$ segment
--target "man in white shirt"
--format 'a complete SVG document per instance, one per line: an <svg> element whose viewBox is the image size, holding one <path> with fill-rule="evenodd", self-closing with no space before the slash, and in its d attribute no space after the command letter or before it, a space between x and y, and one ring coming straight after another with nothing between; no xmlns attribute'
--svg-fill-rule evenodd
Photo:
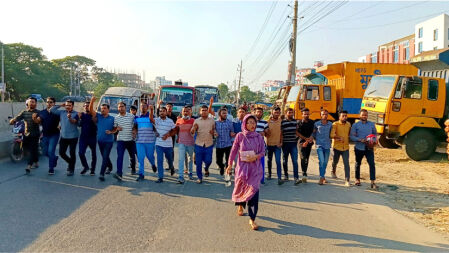
<svg viewBox="0 0 449 253"><path fill-rule="evenodd" d="M172 138L168 138L175 134L176 126L172 119L167 117L167 111L166 107L160 107L159 112L159 116L155 120L153 117L154 109L151 105L150 114L150 121L154 124L159 135L156 140L157 167L158 173L158 179L155 183L162 183L164 175L163 162L163 158L164 154L167 160L170 170L171 175L175 174L174 173L173 158L173 145Z"/></svg>

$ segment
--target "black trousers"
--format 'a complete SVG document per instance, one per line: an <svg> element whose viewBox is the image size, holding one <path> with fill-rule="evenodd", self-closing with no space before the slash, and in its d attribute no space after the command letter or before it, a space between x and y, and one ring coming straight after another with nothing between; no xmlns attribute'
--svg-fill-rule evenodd
<svg viewBox="0 0 449 253"><path fill-rule="evenodd" d="M259 194L259 190L248 202L248 213L251 219L251 220L255 221L258 210ZM244 209L246 206L246 202L236 202L235 205L238 206L242 206Z"/></svg>
<svg viewBox="0 0 449 253"><path fill-rule="evenodd" d="M303 176L307 176L307 171L309 162L310 152L311 154L312 145L309 145L303 148L301 144L300 151L301 168L303 175Z"/></svg>
<svg viewBox="0 0 449 253"><path fill-rule="evenodd" d="M28 165L32 165L33 163L38 162L39 156L38 151L39 153L39 137L34 137L24 136L23 143L23 147L28 157Z"/></svg>
<svg viewBox="0 0 449 253"><path fill-rule="evenodd" d="M220 169L220 170L224 170L225 166L226 168L229 162L229 158L232 146L229 147L221 148L216 148L216 163ZM223 159L225 155L225 164L223 163Z"/></svg>
<svg viewBox="0 0 449 253"><path fill-rule="evenodd" d="M369 149L362 150L354 149L355 153L355 162L356 160L355 167L355 177L356 179L360 179L360 168L362 160L365 157L367 161L369 166L370 180L376 180L376 175L374 151Z"/></svg>
<svg viewBox="0 0 449 253"><path fill-rule="evenodd" d="M68 163L68 171L74 172L76 161L76 145L77 147L78 138L73 138L69 139L61 138L60 141L59 145L60 145L59 149L59 153L60 157ZM66 152L68 148L70 156L67 156Z"/></svg>

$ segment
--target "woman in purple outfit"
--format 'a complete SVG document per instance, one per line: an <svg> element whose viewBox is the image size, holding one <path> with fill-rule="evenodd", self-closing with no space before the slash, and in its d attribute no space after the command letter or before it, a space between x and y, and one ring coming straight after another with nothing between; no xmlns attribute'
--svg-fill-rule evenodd
<svg viewBox="0 0 449 253"><path fill-rule="evenodd" d="M232 148L226 173L230 174L235 157L239 154L237 161L237 165L235 169L235 186L232 195L232 199L238 207L237 212L239 216L243 216L243 211L247 203L248 205L248 213L250 217L249 224L253 230L259 229L255 221L258 209L259 195L259 189L263 171L261 165L260 159L265 155L265 147L263 137L255 131L257 119L252 115L246 115L242 122L242 132L237 134Z"/></svg>

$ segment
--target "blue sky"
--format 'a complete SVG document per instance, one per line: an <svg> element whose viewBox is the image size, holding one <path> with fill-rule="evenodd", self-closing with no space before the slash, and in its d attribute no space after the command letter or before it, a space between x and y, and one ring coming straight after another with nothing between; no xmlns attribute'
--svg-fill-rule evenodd
<svg viewBox="0 0 449 253"><path fill-rule="evenodd" d="M244 84L251 84L251 89L260 89L263 81L270 79L286 80L289 55L287 48L281 51L277 58L271 57L288 35L289 31L287 15L292 13L292 8L286 6L291 1L280 1L275 4L269 1L148 1L144 0L120 1L70 1L41 0L37 1L10 1L2 3L3 20L7 20L0 33L0 40L6 43L22 42L43 48L45 54L51 59L77 54L96 59L97 65L111 69L140 73L145 72L145 78L148 82L161 74L170 80L183 79L192 85L201 84L217 85L222 82L231 84L237 75L236 70L240 60L244 60ZM413 33L415 24L449 10L449 2L435 1L385 1L381 2L363 1L351 1L313 25L298 36L297 67L311 67L315 60L323 60L325 64L343 61L355 61L358 57L375 51L378 45ZM329 3L329 8L337 3L324 2L300 1L299 16L304 16L299 23L299 30L312 23L313 18L321 17L323 8ZM271 8L272 14L258 42L254 43ZM279 26L281 30L270 45L270 40Z"/></svg>

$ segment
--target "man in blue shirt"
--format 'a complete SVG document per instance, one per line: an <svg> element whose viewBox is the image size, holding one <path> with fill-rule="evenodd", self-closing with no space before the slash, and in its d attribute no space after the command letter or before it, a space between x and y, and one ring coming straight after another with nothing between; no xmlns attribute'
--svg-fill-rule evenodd
<svg viewBox="0 0 449 253"><path fill-rule="evenodd" d="M326 169L330 155L331 141L330 135L332 127L332 123L328 121L328 110L321 110L321 120L316 122L314 126L313 137L316 141L316 146L319 162L319 172L320 174L319 185L322 185L327 182L325 178Z"/></svg>
<svg viewBox="0 0 449 253"><path fill-rule="evenodd" d="M99 116L93 108L96 97L92 97L89 107L89 111L92 116L92 120L97 124L97 139L100 151L102 157L102 161L99 179L101 181L105 180L104 176L107 168L109 168L107 175L112 171L112 163L110 159L110 153L113 145L114 139L113 133L114 129L114 118L109 113L110 106L107 104L103 104L102 103Z"/></svg>
<svg viewBox="0 0 449 253"><path fill-rule="evenodd" d="M222 107L218 112L219 118L215 123L215 128L218 134L216 141L216 163L220 170L220 175L224 176L224 171L225 165L229 164L229 160L230 152L232 147L232 143L231 139L235 136L233 123L231 121L227 120L227 116L228 112L226 107ZM225 154L225 162L223 165L223 157Z"/></svg>
<svg viewBox="0 0 449 253"><path fill-rule="evenodd" d="M268 131L268 122L264 120L263 119L263 115L264 113L263 108L259 107L258 106L255 110L254 116L257 118L256 132L260 134L264 139ZM260 159L263 171L263 175L261 181L262 184L264 184L265 178L265 156L264 156Z"/></svg>
<svg viewBox="0 0 449 253"><path fill-rule="evenodd" d="M360 113L360 121L357 122L352 126L350 134L350 138L355 144L355 162L356 160L355 169L355 174L356 180L355 185L360 187L360 167L363 157L365 157L369 165L371 185L371 188L377 190L378 187L375 183L375 166L374 149L367 147L367 138L370 134L376 136L377 141L377 131L374 123L367 120L368 116L368 110L362 109Z"/></svg>
<svg viewBox="0 0 449 253"><path fill-rule="evenodd" d="M92 116L89 111L89 107L90 103L85 101L84 106L84 112L79 113L81 132L79 140L79 148L78 152L83 168L80 174L84 175L89 169L89 166L85 154L88 147L91 151L91 158L90 175L93 176L95 175L95 171L97 159L96 152L96 147L97 137L96 139L97 131L97 127L93 121Z"/></svg>
<svg viewBox="0 0 449 253"><path fill-rule="evenodd" d="M43 154L49 157L49 168L48 175L54 175L54 169L56 166L58 157L55 153L57 144L59 140L60 135L60 131L58 127L60 119L59 115L51 113L51 109L55 104L55 98L51 97L46 98L47 109L40 111L39 116L39 120L42 125L42 130L43 136L42 140Z"/></svg>
<svg viewBox="0 0 449 253"><path fill-rule="evenodd" d="M238 109L237 116L233 121L234 133L236 134L240 132L242 132L241 125L242 127L242 121L244 118L246 114L246 110L242 107L241 107Z"/></svg>
<svg viewBox="0 0 449 253"><path fill-rule="evenodd" d="M59 155L68 163L67 176L73 176L76 162L76 148L78 140L79 135L78 128L78 124L79 118L77 112L73 110L74 105L74 101L68 100L62 105L66 108L63 110L58 110L61 106L55 106L51 109L51 113L58 115L60 117L61 135L59 151ZM69 149L70 157L66 154L68 147Z"/></svg>

